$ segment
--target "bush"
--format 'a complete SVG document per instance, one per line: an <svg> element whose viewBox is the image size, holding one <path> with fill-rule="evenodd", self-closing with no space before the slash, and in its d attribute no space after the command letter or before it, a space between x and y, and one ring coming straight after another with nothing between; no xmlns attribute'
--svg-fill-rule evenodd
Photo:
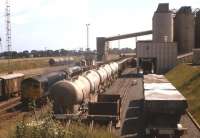
<svg viewBox="0 0 200 138"><path fill-rule="evenodd" d="M69 126L64 123L62 123L53 119L52 109L52 105L48 103L47 107L41 109L41 113L40 114L34 110L31 116L32 117L26 117L21 121L16 124L16 128L14 133L15 134L10 137L15 138L113 138L117 137L115 136L111 133L107 131L106 127L97 126L96 125L92 131L91 131L88 125L82 123L77 121L76 122L72 122Z"/></svg>

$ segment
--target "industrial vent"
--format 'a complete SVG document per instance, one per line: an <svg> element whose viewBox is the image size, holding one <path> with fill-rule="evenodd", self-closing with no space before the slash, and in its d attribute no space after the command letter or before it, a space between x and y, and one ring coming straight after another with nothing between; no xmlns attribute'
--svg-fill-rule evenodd
<svg viewBox="0 0 200 138"><path fill-rule="evenodd" d="M169 3L160 3L158 6L157 11L155 12L160 13L165 13L169 12Z"/></svg>

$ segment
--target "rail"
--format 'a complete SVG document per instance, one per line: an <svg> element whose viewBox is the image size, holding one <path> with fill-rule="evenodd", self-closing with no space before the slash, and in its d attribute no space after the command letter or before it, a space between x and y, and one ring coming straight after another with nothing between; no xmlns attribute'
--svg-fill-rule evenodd
<svg viewBox="0 0 200 138"><path fill-rule="evenodd" d="M186 113L190 119L199 131L200 131L200 126L196 120L189 111L186 111Z"/></svg>

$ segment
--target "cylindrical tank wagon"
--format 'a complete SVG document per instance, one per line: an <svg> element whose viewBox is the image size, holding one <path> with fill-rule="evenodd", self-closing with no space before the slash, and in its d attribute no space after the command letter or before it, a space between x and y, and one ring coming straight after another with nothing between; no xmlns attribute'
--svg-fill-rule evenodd
<svg viewBox="0 0 200 138"><path fill-rule="evenodd" d="M118 72L122 70L124 67L122 64L127 64L127 60L122 60L124 61L110 63L100 67L97 69L90 70L86 72L82 75L69 81L63 80L65 81L60 81L54 84L50 89L50 96L53 101L54 108L54 112L57 113L67 113L68 111L72 112L72 113L76 111L78 105L80 108L82 104L87 104L88 101L96 102L97 99L94 98L100 93L103 89L108 86L108 81L110 85L112 81L118 76ZM123 68L120 68L121 65ZM120 62L120 67L119 65Z"/></svg>
<svg viewBox="0 0 200 138"><path fill-rule="evenodd" d="M107 83L106 79L107 81L107 77L108 78L106 70L103 69L103 67L101 67L97 70L95 70L98 74L100 77L100 86L99 90L100 88L99 92L103 91L104 89L107 85L106 81Z"/></svg>
<svg viewBox="0 0 200 138"><path fill-rule="evenodd" d="M71 64L74 62L74 58L72 57L62 57L58 58L53 58L49 59L49 65L52 66L64 65Z"/></svg>
<svg viewBox="0 0 200 138"><path fill-rule="evenodd" d="M74 106L75 107L77 105L85 102L85 100L89 98L89 94L91 90L91 85L87 78L82 76L80 76L75 79L71 81L66 80L60 81L54 84L51 88L50 92L50 96L53 101L54 107L54 112L57 113L74 112L75 110Z"/></svg>
<svg viewBox="0 0 200 138"><path fill-rule="evenodd" d="M95 71L94 70L90 70L88 71L84 74L82 75L87 78L89 82L91 87L90 92L91 93L93 93L94 94L98 92L100 83L100 78L99 74Z"/></svg>

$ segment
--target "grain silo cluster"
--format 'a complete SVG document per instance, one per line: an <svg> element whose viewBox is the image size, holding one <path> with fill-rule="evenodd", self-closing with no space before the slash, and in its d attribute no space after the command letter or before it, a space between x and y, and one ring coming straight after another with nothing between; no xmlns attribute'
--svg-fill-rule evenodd
<svg viewBox="0 0 200 138"><path fill-rule="evenodd" d="M189 52L191 52L194 47L195 43L195 19L193 14L192 11L191 7L181 7L177 12L175 17L174 20L174 39L178 44L178 52L181 54Z"/></svg>
<svg viewBox="0 0 200 138"><path fill-rule="evenodd" d="M194 61L200 60L199 56L200 54L200 50L196 50L195 48L200 48L200 10L193 12L191 6L184 6L175 12L170 10L168 3L160 3L157 9L154 13L152 21L153 41L138 41L136 46L138 65L144 68L151 68L158 73L162 73L166 72L172 68L176 65L177 57L178 55L187 53L192 52L196 55ZM150 65L152 67L146 67Z"/></svg>
<svg viewBox="0 0 200 138"><path fill-rule="evenodd" d="M174 40L174 23L173 16L174 16L173 12L169 10L169 4L165 3L161 3L163 4L159 4L157 9L154 13L152 22L153 34L153 40L151 41L138 41L136 45L136 47L138 66L139 66L143 68L152 68L149 70L152 70L157 73L162 73L166 72L172 68L176 65L177 51L177 44Z"/></svg>

